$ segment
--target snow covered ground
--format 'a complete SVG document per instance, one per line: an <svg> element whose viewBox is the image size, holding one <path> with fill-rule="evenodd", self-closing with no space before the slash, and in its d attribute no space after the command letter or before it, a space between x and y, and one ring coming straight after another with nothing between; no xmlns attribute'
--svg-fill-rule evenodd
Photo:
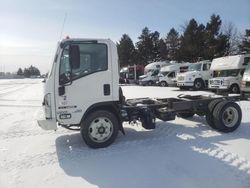
<svg viewBox="0 0 250 188"><path fill-rule="evenodd" d="M43 83L39 80L24 79L22 80L0 80L0 188L15 188L74 187L124 188L153 187L208 188L212 187L229 188L250 188L250 102L240 102L243 113L242 125L234 133L224 134L218 133L207 126L203 117L195 116L190 119L177 118L173 121L167 122L157 121L156 129L151 131L146 130L137 125L125 125L126 136L120 134L114 144L107 148L95 150L88 148L83 142L79 133L70 131L60 128L56 132L42 130L37 126L36 119L42 112L41 107ZM128 98L139 97L159 97L176 96L181 93L177 88L171 88L128 86L123 86L124 95ZM190 91L183 93L198 94L210 94L207 92L200 92Z"/></svg>

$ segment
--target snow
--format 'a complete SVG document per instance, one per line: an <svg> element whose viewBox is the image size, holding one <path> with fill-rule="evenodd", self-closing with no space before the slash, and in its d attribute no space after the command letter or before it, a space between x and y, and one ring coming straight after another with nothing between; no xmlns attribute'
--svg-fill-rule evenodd
<svg viewBox="0 0 250 188"><path fill-rule="evenodd" d="M112 188L157 187L204 188L215 187L250 188L250 119L249 115L250 107L250 101L240 102L243 113L242 125L235 132L227 134L219 133L208 127L203 117L195 116L189 119L177 118L173 121L165 122L157 121L156 129L148 131L136 124L132 125L124 124L126 135L119 134L114 144L107 148L95 150L87 147L83 142L79 133L59 128L57 132L40 130L35 119L43 113L41 107L43 83L38 79L25 79L21 80L0 80L0 188L26 188L63 187ZM168 87L164 88L156 87L122 86L124 94L127 98L142 97L173 97L182 94L197 94L212 95L206 91L190 91L180 92L178 88Z"/></svg>

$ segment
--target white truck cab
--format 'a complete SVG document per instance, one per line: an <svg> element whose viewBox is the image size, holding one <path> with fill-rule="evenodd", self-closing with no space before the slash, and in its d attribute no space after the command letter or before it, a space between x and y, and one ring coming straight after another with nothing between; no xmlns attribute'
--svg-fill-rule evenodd
<svg viewBox="0 0 250 188"><path fill-rule="evenodd" d="M200 90L204 88L208 85L208 81L211 77L212 79L212 71L210 70L211 62L207 60L203 61L201 61L196 63L190 64L187 72L183 73L179 73L177 76L177 85L180 89L189 88L193 88L196 90Z"/></svg>
<svg viewBox="0 0 250 188"><path fill-rule="evenodd" d="M168 86L175 86L176 84L176 75L181 72L179 71L182 70L186 67L188 67L188 64L186 63L175 63L161 68L160 71L159 76L158 74L159 79L158 84L159 85L163 87Z"/></svg>
<svg viewBox="0 0 250 188"><path fill-rule="evenodd" d="M57 128L57 123L61 125L69 125L80 124L85 113L100 104L107 104L107 106L112 106L112 103L119 100L119 87L118 83L119 79L118 64L111 61L118 61L116 45L110 40L69 39L65 39L59 45L54 60L53 65L45 85L44 105L45 115L45 120L38 121L40 126L45 129L56 130Z"/></svg>
<svg viewBox="0 0 250 188"><path fill-rule="evenodd" d="M214 76L213 78L209 80L209 89L214 90L221 90L228 91L232 93L239 93L240 91L240 82L241 82L244 71L250 60L250 54L245 54L243 55L238 55L221 57L219 58L213 59L212 63L211 68L214 72Z"/></svg>
<svg viewBox="0 0 250 188"><path fill-rule="evenodd" d="M148 85L150 86L156 84L156 83L159 79L158 75L160 71L161 68L165 66L169 65L169 63L164 61L160 62L155 62L151 63L146 66L145 67L144 71L144 75L140 76L139 79L139 85Z"/></svg>

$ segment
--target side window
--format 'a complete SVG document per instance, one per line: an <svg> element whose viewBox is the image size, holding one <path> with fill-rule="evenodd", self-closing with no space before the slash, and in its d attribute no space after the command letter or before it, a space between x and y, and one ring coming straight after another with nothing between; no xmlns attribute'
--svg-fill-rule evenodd
<svg viewBox="0 0 250 188"><path fill-rule="evenodd" d="M240 76L244 76L243 75L245 71L245 69L241 69L240 72Z"/></svg>
<svg viewBox="0 0 250 188"><path fill-rule="evenodd" d="M209 70L209 66L211 65L208 64L203 64L203 71L205 71Z"/></svg>
<svg viewBox="0 0 250 188"><path fill-rule="evenodd" d="M168 77L170 78L174 78L175 76L175 72L170 72L172 73L169 73Z"/></svg>
<svg viewBox="0 0 250 188"><path fill-rule="evenodd" d="M95 72L104 71L108 69L108 63L107 46L104 44L95 44L86 43L82 44L78 44L79 48L80 54L80 67L76 69L71 70L70 66L69 57L69 46L66 46L63 51L61 58L60 65L60 77L64 79L64 83L65 83L65 79L66 77L69 82L70 76L71 73L71 78L74 80L79 78L90 74Z"/></svg>
<svg viewBox="0 0 250 188"><path fill-rule="evenodd" d="M245 56L243 65L247 65L250 64L250 57L246 57Z"/></svg>
<svg viewBox="0 0 250 188"><path fill-rule="evenodd" d="M159 74L159 70L154 70L151 76L157 76Z"/></svg>
<svg viewBox="0 0 250 188"><path fill-rule="evenodd" d="M71 72L69 60L69 46L66 46L63 51L62 54L60 62L60 75L61 79L68 80L70 79L70 72Z"/></svg>

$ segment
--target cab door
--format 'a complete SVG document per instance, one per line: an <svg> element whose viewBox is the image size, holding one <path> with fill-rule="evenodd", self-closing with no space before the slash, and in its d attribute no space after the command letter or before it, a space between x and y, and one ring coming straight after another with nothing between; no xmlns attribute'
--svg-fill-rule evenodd
<svg viewBox="0 0 250 188"><path fill-rule="evenodd" d="M203 80L207 81L211 78L212 78L213 75L211 70L210 69L211 63L203 63L202 70L202 76Z"/></svg>
<svg viewBox="0 0 250 188"><path fill-rule="evenodd" d="M56 107L57 117L58 122L62 124L79 124L83 115L88 108L93 105L102 102L108 101L112 101L112 68L110 59L111 59L110 55L108 52L108 44L104 43L92 42L72 42L64 45L60 59L58 70L58 79L54 81L58 83L58 88L55 88ZM79 62L78 65L72 64L71 61L75 61Z"/></svg>

